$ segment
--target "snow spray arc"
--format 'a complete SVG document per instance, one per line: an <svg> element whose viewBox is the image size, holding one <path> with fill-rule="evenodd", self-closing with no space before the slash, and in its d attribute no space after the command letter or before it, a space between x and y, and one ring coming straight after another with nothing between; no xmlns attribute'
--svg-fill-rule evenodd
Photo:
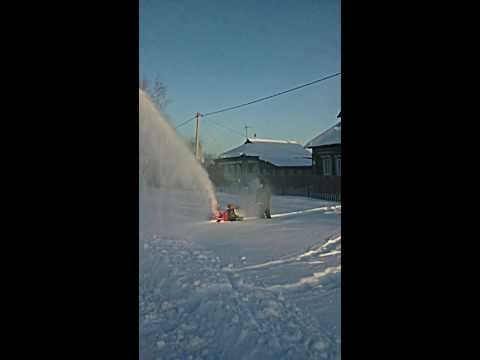
<svg viewBox="0 0 480 360"><path fill-rule="evenodd" d="M209 203L211 213L215 213L217 209L217 202L213 186L205 170L197 161L185 143L178 136L153 103L145 92L139 89L139 162L140 192L153 185L161 189L184 190L193 190L198 194L205 195Z"/></svg>

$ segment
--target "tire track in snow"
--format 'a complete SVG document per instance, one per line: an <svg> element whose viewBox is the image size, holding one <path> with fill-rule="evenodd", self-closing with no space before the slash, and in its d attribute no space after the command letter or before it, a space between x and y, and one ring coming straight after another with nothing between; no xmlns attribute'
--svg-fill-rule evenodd
<svg viewBox="0 0 480 360"><path fill-rule="evenodd" d="M341 235L340 235L338 236L337 236L332 239L327 240L326 242L316 249L315 250L315 246L311 248L313 248L313 249L308 251L303 254L299 255L297 259L300 260L303 258L320 253L321 254L323 250L325 250L329 245L337 243L341 241Z"/></svg>
<svg viewBox="0 0 480 360"><path fill-rule="evenodd" d="M341 209L341 205L338 205L334 206L327 206L316 208L291 212L278 214L272 214L272 218L280 218L282 217L295 215L304 214L321 211L326 211L339 210Z"/></svg>
<svg viewBox="0 0 480 360"><path fill-rule="evenodd" d="M315 272L312 276L301 278L298 282L290 284L278 285L274 285L267 288L269 290L275 291L282 290L292 290L304 287L305 286L313 286L319 283L322 278L328 275L337 273L341 271L341 265L328 268L321 272Z"/></svg>
<svg viewBox="0 0 480 360"><path fill-rule="evenodd" d="M319 247L317 248L318 245L315 245L312 250L309 250L302 254L295 256L282 259L269 261L264 263L241 267L239 268L224 268L223 270L227 272L238 272L256 270L261 269L265 269L276 266L289 264L296 263L300 262L309 264L309 262L302 259L314 256L323 257L331 256L341 254L341 251L335 250L325 253L323 253L330 245L338 243L341 241L341 236L336 236L330 239L329 239ZM319 262L314 262L312 263L316 264Z"/></svg>
<svg viewBox="0 0 480 360"><path fill-rule="evenodd" d="M244 278L238 274L221 270L219 259L211 252L201 250L185 239L170 239L164 236L159 239L155 237L145 248L140 291L140 327L141 353L143 359L178 359L188 355L196 359L262 359L271 360L279 358L328 359L336 359L338 354L336 338L327 328L319 326L305 310L300 310L280 293L246 283Z"/></svg>

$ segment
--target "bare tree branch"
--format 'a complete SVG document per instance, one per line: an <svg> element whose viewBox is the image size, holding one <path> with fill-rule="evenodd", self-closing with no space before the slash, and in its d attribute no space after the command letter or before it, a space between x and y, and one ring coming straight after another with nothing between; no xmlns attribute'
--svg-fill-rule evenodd
<svg viewBox="0 0 480 360"><path fill-rule="evenodd" d="M140 80L139 84L139 88L146 92L155 104L159 109L164 110L169 103L171 103L171 100L167 98L167 88L165 84L160 80L158 76L155 76L152 87L150 87L150 80L143 78L145 79Z"/></svg>

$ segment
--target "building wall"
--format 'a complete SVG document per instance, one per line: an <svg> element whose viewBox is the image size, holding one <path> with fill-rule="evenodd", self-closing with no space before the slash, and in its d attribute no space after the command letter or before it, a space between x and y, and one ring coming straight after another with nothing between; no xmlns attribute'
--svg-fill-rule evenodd
<svg viewBox="0 0 480 360"><path fill-rule="evenodd" d="M311 174L303 174L299 175L290 175L279 177L270 177L266 179L271 185L273 193L281 195L291 195L312 196L320 197L321 194L327 194L331 195L336 194L338 199L340 197L341 189L341 177L335 176L327 176Z"/></svg>
<svg viewBox="0 0 480 360"><path fill-rule="evenodd" d="M313 172L311 166L301 167L278 167L259 159L256 157L237 157L239 158L221 159L217 159L214 169L210 171L212 178L217 179L216 183L220 181L227 183L241 182L245 183L255 178L263 177L270 178L285 177L299 175L309 175Z"/></svg>
<svg viewBox="0 0 480 360"><path fill-rule="evenodd" d="M341 144L332 145L320 147L316 147L312 148L313 168L314 174L326 176L341 176ZM328 158L330 162L330 173L325 173L325 159L328 163Z"/></svg>
<svg viewBox="0 0 480 360"><path fill-rule="evenodd" d="M329 155L332 159L332 163L333 175L327 176L324 175L322 169L317 170L310 167L276 167L255 157L247 157L228 159L218 159L215 166L210 171L210 176L215 185L228 191L239 191L254 178L262 177L266 179L272 189L273 194L286 195L294 195L318 197L329 199L333 196L335 199L339 200L341 196L341 176L337 176L336 163L333 159L341 154L339 147L333 147L325 151L313 152L322 159Z"/></svg>

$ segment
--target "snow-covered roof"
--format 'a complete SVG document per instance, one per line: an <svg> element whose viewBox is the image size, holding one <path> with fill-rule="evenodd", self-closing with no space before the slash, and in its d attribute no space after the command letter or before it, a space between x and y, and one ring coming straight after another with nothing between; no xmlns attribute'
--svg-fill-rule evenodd
<svg viewBox="0 0 480 360"><path fill-rule="evenodd" d="M299 144L293 141L273 140L269 139L249 138L240 146L221 154L219 158L224 159L238 157L243 155L248 156L257 156L262 160L269 162L276 166L312 166L311 153Z"/></svg>
<svg viewBox="0 0 480 360"><path fill-rule="evenodd" d="M341 144L341 121L332 126L310 141L305 145L306 148L310 148L315 147L327 145Z"/></svg>
<svg viewBox="0 0 480 360"><path fill-rule="evenodd" d="M298 143L294 141L282 140L264 139L256 138L248 138L247 142L254 143L269 143L288 144L296 144Z"/></svg>

